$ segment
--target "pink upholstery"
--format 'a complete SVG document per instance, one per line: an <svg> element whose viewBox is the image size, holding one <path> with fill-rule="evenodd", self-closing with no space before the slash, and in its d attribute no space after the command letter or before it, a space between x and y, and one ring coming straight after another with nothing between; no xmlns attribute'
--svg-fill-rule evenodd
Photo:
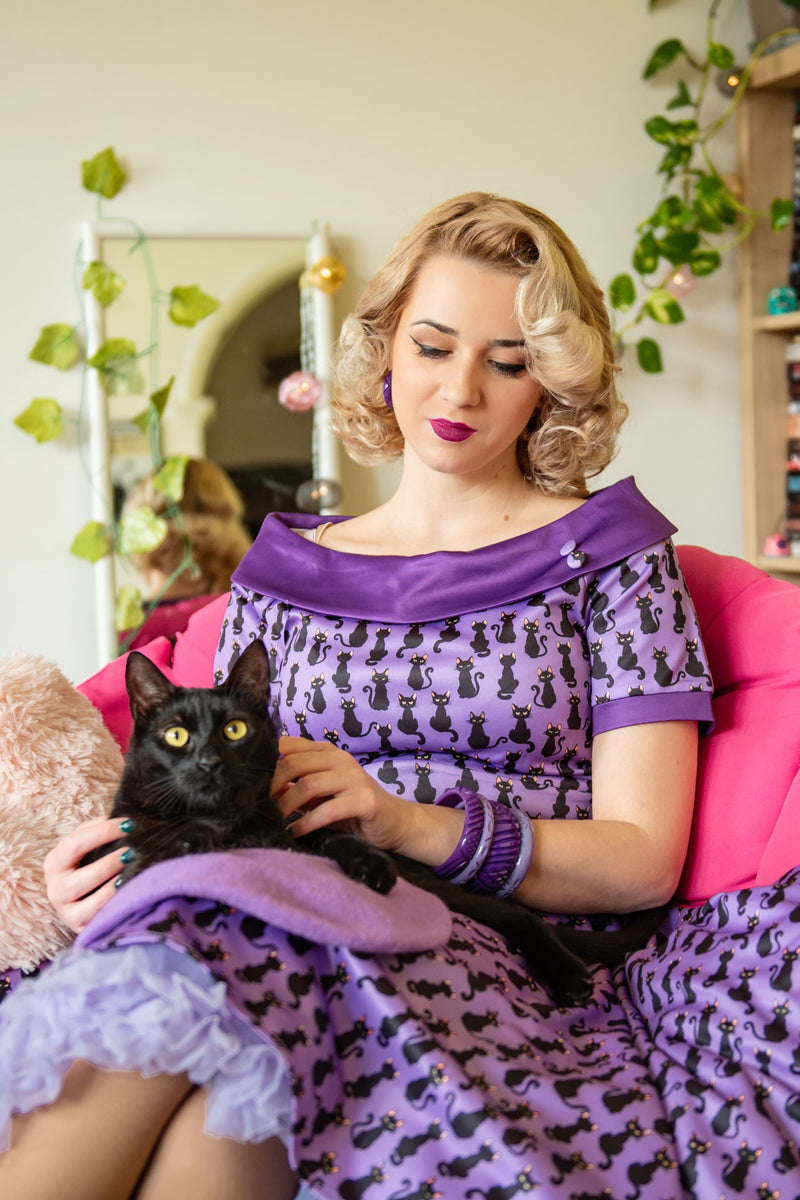
<svg viewBox="0 0 800 1200"><path fill-rule="evenodd" d="M677 550L698 615L715 685L715 731L701 743L696 807L688 858L677 896L690 903L703 901L715 893L775 882L784 872L800 864L800 588L773 578L739 558L722 556L692 545Z"/></svg>
<svg viewBox="0 0 800 1200"><path fill-rule="evenodd" d="M213 657L228 599L226 594L214 599L192 615L185 629L177 635L174 646L167 637L158 637L140 650L175 683L186 687L211 686L213 679ZM79 686L79 690L101 711L106 725L123 751L127 750L131 729L131 720L125 686L126 653L113 661Z"/></svg>
<svg viewBox="0 0 800 1200"><path fill-rule="evenodd" d="M800 864L800 588L776 580L742 560L686 545L677 550L698 615L715 683L715 731L701 743L696 809L687 861L677 896L687 903L701 903L718 892L775 882L784 872ZM157 638L144 651L174 682L187 686L209 686L212 682L212 659L227 601L221 596L194 614L173 648L167 638ZM124 685L124 655L81 685L80 690L100 709L110 730L124 751L130 734L130 719Z"/></svg>

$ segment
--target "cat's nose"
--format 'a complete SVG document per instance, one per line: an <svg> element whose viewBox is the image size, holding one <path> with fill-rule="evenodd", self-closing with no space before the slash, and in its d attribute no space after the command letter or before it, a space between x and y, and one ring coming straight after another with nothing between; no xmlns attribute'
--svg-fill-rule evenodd
<svg viewBox="0 0 800 1200"><path fill-rule="evenodd" d="M210 774L217 770L221 764L221 757L215 752L208 751L197 757L197 765L200 771Z"/></svg>

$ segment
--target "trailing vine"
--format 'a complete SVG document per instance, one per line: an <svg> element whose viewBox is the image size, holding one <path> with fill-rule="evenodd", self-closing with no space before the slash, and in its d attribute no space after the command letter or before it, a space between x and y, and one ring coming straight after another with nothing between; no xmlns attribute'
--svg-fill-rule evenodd
<svg viewBox="0 0 800 1200"><path fill-rule="evenodd" d="M776 198L767 214L751 208L738 197L736 183L717 168L709 146L733 116L748 87L755 64L774 42L786 37L789 29L770 35L755 47L744 67L736 68L736 56L731 48L718 40L715 30L722 0L713 0L708 6L702 52L695 53L679 38L669 38L655 47L642 72L647 81L676 65L681 69L676 91L663 112L648 119L643 126L649 138L665 149L657 171L663 178L662 193L654 209L638 224L632 258L632 271L620 272L610 283L608 293L613 312L615 341L620 352L631 334L649 319L662 326L678 324L686 318L678 296L686 281L710 275L721 267L723 255L749 236L757 220L768 217L774 230L784 229L793 218L793 200ZM652 336L642 336L635 342L638 361L644 371L654 373L664 370L660 346ZM708 117L710 87L719 72L731 72L731 94L722 113ZM649 0L649 9L655 9L661 0ZM787 0L800 7L800 0Z"/></svg>
<svg viewBox="0 0 800 1200"><path fill-rule="evenodd" d="M105 521L91 520L73 538L69 552L94 564L111 553L126 557L155 550L166 537L170 520L182 534L184 558L151 602L143 604L140 588L123 584L116 595L115 622L118 632L129 631L126 641L130 641L153 607L178 576L193 566L193 549L179 505L183 495L187 456L162 456L161 421L167 406L174 377L165 382L158 375L159 322L165 309L169 320L180 326L192 327L218 309L220 302L196 285L174 285L168 293L160 292L147 239L140 227L130 217L110 217L124 226L134 239L131 254L137 256L146 274L150 299L150 344L140 350L128 337L107 338L89 358L85 351L88 293L105 309L117 301L127 281L104 261L84 261L81 246L75 254L76 288L81 317L75 324L59 322L43 326L28 358L60 372L79 366L82 372L77 419L73 419L83 469L92 483L90 467L85 460L82 430L85 419L88 372L96 371L110 405L116 396L148 394L147 404L132 421L148 439L155 486L169 502L163 517L155 514L149 507L140 507L118 520L113 510L108 510ZM127 177L111 146L81 164L83 189L96 194L96 217L107 222L103 201L112 200L124 186ZM13 422L40 444L59 438L71 420L56 398L37 396ZM146 382L143 363L148 369Z"/></svg>

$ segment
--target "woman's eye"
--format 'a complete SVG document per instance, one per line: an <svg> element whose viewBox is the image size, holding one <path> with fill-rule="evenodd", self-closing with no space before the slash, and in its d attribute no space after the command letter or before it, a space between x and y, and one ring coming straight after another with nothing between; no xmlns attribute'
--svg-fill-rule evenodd
<svg viewBox="0 0 800 1200"><path fill-rule="evenodd" d="M228 740L237 741L244 737L247 731L247 724L242 720L236 719L227 723L224 728L224 735Z"/></svg>
<svg viewBox="0 0 800 1200"><path fill-rule="evenodd" d="M432 358L440 358L449 353L445 350L422 343L412 336L411 339L417 348L417 353L423 357Z"/></svg>
<svg viewBox="0 0 800 1200"><path fill-rule="evenodd" d="M166 743L171 746L180 748L186 745L189 739L189 733L184 727L178 726L168 728L164 733L163 736Z"/></svg>
<svg viewBox="0 0 800 1200"><path fill-rule="evenodd" d="M491 360L491 367L501 375L515 377L526 371L526 368L524 364L513 363Z"/></svg>

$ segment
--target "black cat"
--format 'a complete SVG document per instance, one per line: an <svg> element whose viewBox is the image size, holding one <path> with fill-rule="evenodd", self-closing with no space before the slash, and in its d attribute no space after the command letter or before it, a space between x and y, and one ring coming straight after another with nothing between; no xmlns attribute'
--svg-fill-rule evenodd
<svg viewBox="0 0 800 1200"><path fill-rule="evenodd" d="M591 932L548 923L537 913L513 902L473 893L439 878L430 868L411 860L373 848L359 836L326 828L296 840L269 793L272 776L278 757L278 740L269 718L269 662L262 641L252 642L235 662L227 681L217 688L184 688L173 685L143 654L133 651L126 662L126 682L135 729L111 816L132 818L136 826L126 838L86 856L84 862L127 843L136 855L121 873L124 881L164 858L244 847L265 847L308 852L334 860L347 876L380 893L389 893L398 875L441 898L451 908L497 930L525 959L528 966L561 1006L586 1002L594 990L588 963L619 964L627 952L644 944L659 922L664 910L647 910L621 932Z"/></svg>

